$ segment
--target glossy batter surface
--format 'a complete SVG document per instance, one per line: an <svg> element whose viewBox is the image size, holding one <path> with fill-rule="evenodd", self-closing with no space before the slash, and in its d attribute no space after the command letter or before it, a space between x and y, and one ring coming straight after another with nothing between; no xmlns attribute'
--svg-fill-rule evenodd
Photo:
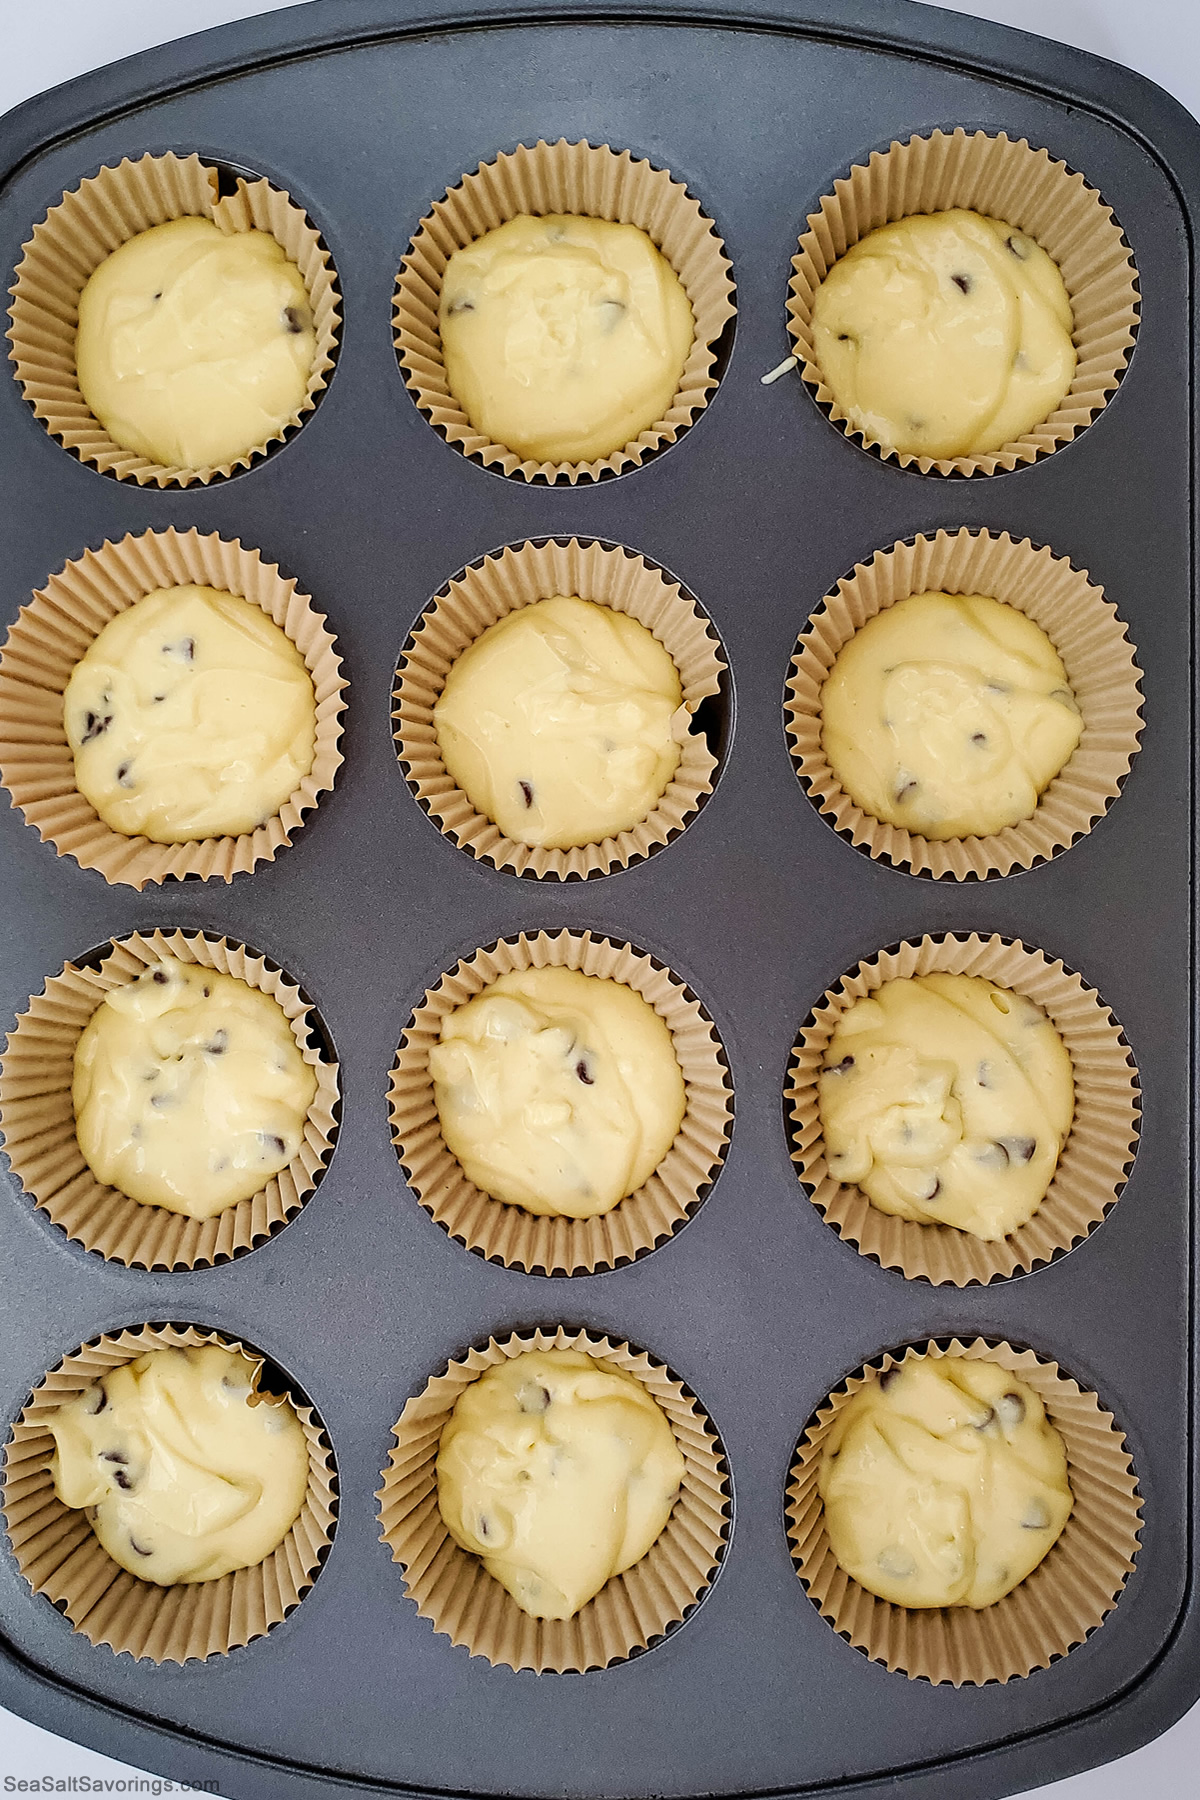
<svg viewBox="0 0 1200 1800"><path fill-rule="evenodd" d="M57 1495L67 1507L86 1510L97 1539L118 1565L142 1579L161 1586L210 1580L262 1562L283 1541L302 1508L308 1477L308 1449L299 1419L289 1402L256 1397L255 1365L242 1354L215 1344L193 1348L152 1351L114 1370L62 1407L49 1423L57 1449L51 1466Z"/></svg>
<svg viewBox="0 0 1200 1800"><path fill-rule="evenodd" d="M195 468L220 466L270 440L304 402L317 343L304 279L269 232L222 233L211 220L190 216L150 228L124 243L97 267L80 296L76 353L78 382L85 401L116 443L160 463Z"/></svg>
<svg viewBox="0 0 1200 1800"><path fill-rule="evenodd" d="M638 993L619 982L556 967L507 973L443 1020L440 1043L429 1052L436 1104L445 1143L470 1179L487 1194L536 1214L584 1218L606 1213L645 1182L669 1150L680 1127L687 1099L668 1026Z"/></svg>
<svg viewBox="0 0 1200 1800"><path fill-rule="evenodd" d="M902 452L942 459L997 450L1040 424L1057 408L1074 379L1073 315L1058 265L1032 239L1000 220L956 209L901 219L872 231L837 261L817 292L813 310L815 356L826 382L851 422L869 439Z"/></svg>
<svg viewBox="0 0 1200 1800"><path fill-rule="evenodd" d="M438 741L447 770L476 807L518 843L559 848L596 842L634 826L652 811L677 769L688 720L676 664L651 632L628 614L576 597L556 596L509 613L468 646L452 668L433 712Z"/></svg>
<svg viewBox="0 0 1200 1800"><path fill-rule="evenodd" d="M666 1525L684 1473L684 1461L666 1416L644 1386L632 1376L577 1351L529 1352L486 1370L461 1396L442 1434L437 1466L439 1511L452 1537L464 1549L475 1554L524 1611L539 1619L571 1618L615 1576L633 1566L649 1551Z"/></svg>
<svg viewBox="0 0 1200 1800"><path fill-rule="evenodd" d="M635 226L584 217L520 215L453 254L446 266L438 318L449 385L475 429L528 459L575 462L607 457L664 417L672 403L695 334L693 313L682 283L648 236Z"/></svg>
<svg viewBox="0 0 1200 1800"><path fill-rule="evenodd" d="M185 585L153 592L109 621L76 667L64 694L64 727L75 758L76 786L111 830L168 844L249 832L276 814L313 766L317 708L311 677L296 646L255 603L209 587Z"/></svg>
<svg viewBox="0 0 1200 1800"><path fill-rule="evenodd" d="M167 957L129 984L110 990L82 1033L75 1053L73 1092L77 1139L83 1157L99 1180L138 1202L204 1220L255 1194L290 1162L303 1141L305 1116L316 1092L316 1076L302 1058L283 1008L270 996L233 977Z"/></svg>
<svg viewBox="0 0 1200 1800"><path fill-rule="evenodd" d="M878 1597L904 1607L989 1606L1012 1590L1038 1566L1059 1537L1073 1508L1064 1445L1033 1389L996 1363L948 1357L913 1359L860 1389L838 1413L827 1438L818 1480L831 1547L841 1568Z"/></svg>
<svg viewBox="0 0 1200 1800"><path fill-rule="evenodd" d="M1074 1088L1070 1057L1052 1024L1033 1001L981 977L938 973L891 981L847 1009L832 1035L817 1091L829 1170L838 1182L858 1186L881 1211L919 1222L949 1224L985 1239L1003 1238L1033 1217L1050 1184L1073 1118Z"/></svg>
<svg viewBox="0 0 1200 1800"><path fill-rule="evenodd" d="M869 619L842 648L822 688L822 742L829 762L846 792L869 815L934 840L995 833L1033 815L1040 796L1078 745L1083 726L1062 663L1047 635L1023 613L988 596L928 592L907 597Z"/></svg>

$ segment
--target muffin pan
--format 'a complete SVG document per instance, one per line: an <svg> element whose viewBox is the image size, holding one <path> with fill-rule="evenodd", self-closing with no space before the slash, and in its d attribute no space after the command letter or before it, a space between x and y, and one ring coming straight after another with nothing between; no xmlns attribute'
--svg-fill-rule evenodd
<svg viewBox="0 0 1200 1800"><path fill-rule="evenodd" d="M59 856L11 809L0 815L6 1027L66 962L133 933L181 929L254 946L312 1001L339 1069L341 1125L325 1179L279 1234L219 1266L175 1272L122 1267L68 1239L3 1170L0 1403L7 1428L47 1371L97 1337L147 1325L193 1327L254 1344L307 1396L330 1438L338 1475L337 1532L311 1591L261 1637L228 1653L162 1667L88 1642L0 1549L0 1702L114 1756L250 1799L361 1792L471 1797L884 1794L987 1800L1122 1754L1170 1724L1200 1689L1200 1624L1193 1587L1196 1457L1192 870L1195 231L1200 204L1200 133L1179 107L1136 77L1074 52L936 11L852 0L576 5L475 0L467 17L447 0L321 0L152 52L30 103L0 126L0 260L12 275L36 221L99 167L166 150L271 183L303 208L336 265L344 325L322 404L253 467L201 487L146 489L89 468L46 431L6 362L0 384L2 626L67 562L134 532L194 529L260 552L327 617L349 685L337 779L290 846L233 882L174 880L136 892ZM841 577L893 545L966 527L1029 541L1085 572L1126 624L1141 678L1143 738L1121 791L1085 836L1030 871L967 881L917 878L846 843L797 778L784 725L786 686L801 630ZM1029 1273L959 1287L903 1277L844 1243L801 1187L784 1111L789 1062L803 1021L845 974L899 944L948 933L1019 940L1099 991L1127 1038L1141 1087L1138 1149L1119 1202L1077 1247ZM1126 373L1094 423L1028 467L965 479L909 472L863 449L827 419L797 370L761 384L788 353L787 290L806 217L873 150L958 126L1044 147L1110 205L1137 262L1142 315ZM958 1338L1028 1350L1096 1396L1124 1433L1142 1514L1135 1566L1106 1622L1046 1668L977 1687L905 1678L839 1636L796 1575L785 1520L796 1442L838 1384L886 1354ZM403 1407L471 1347L560 1326L637 1347L694 1394L727 1459L728 1550L695 1611L638 1655L580 1674L494 1668L421 1618L384 1543L377 1495ZM705 1204L656 1249L600 1274L547 1277L473 1255L431 1219L407 1184L389 1132L388 1081L407 1022L445 973L499 940L564 930L637 946L696 997L727 1057L735 1125ZM527 483L459 454L418 410L397 359L392 312L397 273L421 222L467 172L538 139L611 146L672 175L712 218L732 264L737 309L717 355L718 387L686 433L622 475L576 485ZM551 538L626 547L679 583L711 620L727 662L720 778L686 830L633 866L580 881L521 878L470 854L424 815L398 764L391 717L396 663L417 622L452 576L505 546Z"/></svg>

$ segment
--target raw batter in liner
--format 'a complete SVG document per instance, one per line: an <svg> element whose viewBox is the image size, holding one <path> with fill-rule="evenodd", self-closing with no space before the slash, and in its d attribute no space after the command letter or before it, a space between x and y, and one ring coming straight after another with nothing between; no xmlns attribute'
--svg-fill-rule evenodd
<svg viewBox="0 0 1200 1800"><path fill-rule="evenodd" d="M845 791L868 815L933 840L995 833L1033 815L1040 796L1077 747L1083 727L1063 666L1047 635L1023 613L990 597L929 592L907 597L869 619L842 648L821 690L822 742L829 763Z"/></svg>
<svg viewBox="0 0 1200 1800"><path fill-rule="evenodd" d="M429 1054L443 1141L469 1178L487 1194L536 1214L584 1218L606 1213L646 1181L671 1148L687 1106L684 1083L667 1025L642 997L623 983L556 966L506 973L442 1021L441 1042Z"/></svg>
<svg viewBox="0 0 1200 1800"><path fill-rule="evenodd" d="M695 335L695 320L683 285L649 237L635 226L585 217L520 215L452 254L443 277L439 321L448 385L476 430L526 459L572 463L608 457L665 416L672 402Z"/></svg>
<svg viewBox="0 0 1200 1800"><path fill-rule="evenodd" d="M151 1351L112 1371L62 1407L49 1423L57 1449L51 1466L57 1497L68 1507L86 1510L95 1536L116 1563L141 1579L163 1586L209 1580L260 1563L280 1545L301 1511L308 1479L308 1449L301 1423L289 1402L257 1397L258 1368L245 1355L218 1345Z"/></svg>
<svg viewBox="0 0 1200 1800"><path fill-rule="evenodd" d="M272 997L231 976L166 957L128 984L110 990L78 1040L74 1062L73 1100L79 1149L97 1179L138 1202L204 1220L257 1193L294 1158L303 1142L305 1118L316 1092L316 1077L302 1056L285 1013Z"/></svg>
<svg viewBox="0 0 1200 1800"><path fill-rule="evenodd" d="M275 815L311 770L315 752L316 704L311 677L296 646L255 603L212 588L184 585L152 592L108 622L75 669L64 694L64 728L74 754L77 787L112 831L173 843L249 832Z"/></svg>
<svg viewBox="0 0 1200 1800"><path fill-rule="evenodd" d="M1032 239L1000 220L956 209L904 218L873 230L837 261L817 291L813 309L815 360L842 410L867 439L906 453L940 459L996 451L1039 425L1058 408L1075 376L1071 301L1056 263Z"/></svg>
<svg viewBox="0 0 1200 1800"><path fill-rule="evenodd" d="M650 1550L666 1525L686 1467L668 1420L646 1388L628 1373L574 1351L529 1352L488 1369L462 1393L442 1434L437 1466L439 1511L451 1535L462 1548L476 1555L524 1611L537 1618L572 1618L613 1577L633 1566Z"/></svg>
<svg viewBox="0 0 1200 1800"><path fill-rule="evenodd" d="M1049 1187L1073 1118L1074 1088L1070 1057L1048 1018L1033 1001L981 977L936 972L891 981L847 1009L834 1029L817 1089L828 1168L838 1182L859 1187L879 1210L918 1222L952 1225L987 1240L1003 1238L1033 1217Z"/></svg>
<svg viewBox="0 0 1200 1800"><path fill-rule="evenodd" d="M115 443L161 464L198 469L225 465L274 438L303 405L316 350L316 335L304 280L271 234L259 231L224 233L210 220L187 216L143 231L112 252L93 273L79 298L76 367L81 395Z"/></svg>
<svg viewBox="0 0 1200 1800"><path fill-rule="evenodd" d="M1072 1509L1065 1448L1034 1390L1000 1365L984 1360L924 1357L910 1360L864 1386L839 1410L827 1436L818 1480L831 1547L841 1568L870 1592L897 1605L914 1608L951 1606L988 1607L1013 1589L1037 1567L1062 1533Z"/></svg>
<svg viewBox="0 0 1200 1800"><path fill-rule="evenodd" d="M626 613L576 597L554 596L508 614L467 647L451 669L434 710L435 729L446 769L476 807L517 843L560 848L594 843L633 827L652 811L676 772L689 723L676 664L651 632Z"/></svg>

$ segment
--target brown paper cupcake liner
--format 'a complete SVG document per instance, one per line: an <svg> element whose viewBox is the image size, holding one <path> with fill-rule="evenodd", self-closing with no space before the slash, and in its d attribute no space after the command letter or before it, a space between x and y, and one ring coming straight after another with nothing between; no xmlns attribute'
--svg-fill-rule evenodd
<svg viewBox="0 0 1200 1800"><path fill-rule="evenodd" d="M886 152L873 152L865 165L855 165L808 217L789 284L788 327L804 381L833 424L884 458L927 473L969 476L1007 471L1051 453L1086 427L1106 404L1122 377L1136 333L1140 306L1137 271L1129 247L1110 208L1082 176L1025 141L960 129L893 143ZM1069 392L1046 421L995 452L938 459L897 451L868 438L852 424L826 384L815 355L811 313L816 292L835 261L871 231L899 218L960 207L1002 219L1034 239L1058 264L1072 304L1077 367Z"/></svg>
<svg viewBox="0 0 1200 1800"><path fill-rule="evenodd" d="M18 1018L0 1063L0 1126L10 1167L26 1193L70 1239L109 1260L134 1268L170 1270L208 1266L246 1252L278 1232L310 1196L332 1153L340 1104L338 1065L309 1044L316 1016L298 988L266 958L228 940L195 933L157 930L120 939L94 966L67 963ZM207 1219L198 1220L134 1200L97 1180L84 1160L76 1138L72 1091L74 1053L81 1033L108 991L129 983L163 955L235 977L276 1000L288 1018L299 1049L317 1078L317 1090L305 1121L303 1142L292 1162L256 1194Z"/></svg>
<svg viewBox="0 0 1200 1800"><path fill-rule="evenodd" d="M1063 963L1017 941L971 934L929 937L907 942L861 963L822 998L801 1031L790 1068L786 1095L795 1164L813 1203L838 1235L883 1267L935 1284L980 1285L1043 1267L1096 1230L1121 1195L1135 1156L1140 1113L1140 1087L1134 1059L1119 1025L1098 994ZM987 1241L949 1225L904 1220L875 1208L860 1189L837 1182L826 1163L818 1100L818 1080L835 1026L851 1005L892 979L926 974L934 970L984 977L1034 1000L1047 1014L1069 1052L1075 1081L1074 1118L1049 1191L1031 1220L1001 1240Z"/></svg>
<svg viewBox="0 0 1200 1800"><path fill-rule="evenodd" d="M557 1673L605 1668L645 1650L688 1618L711 1585L725 1552L731 1527L729 1474L721 1441L695 1396L663 1365L627 1343L560 1326L491 1341L453 1361L406 1405L394 1431L395 1441L378 1495L382 1540L405 1570L405 1591L435 1630L495 1666ZM569 1621L537 1620L524 1613L476 1557L462 1550L447 1533L437 1503L436 1463L442 1430L462 1392L485 1370L530 1350L577 1349L640 1380L666 1414L686 1464L680 1492L666 1527L644 1559L611 1581Z"/></svg>
<svg viewBox="0 0 1200 1800"><path fill-rule="evenodd" d="M17 268L10 311L10 356L26 398L49 432L84 462L118 478L161 488L207 483L248 466L301 424L326 386L336 353L341 301L330 255L301 207L265 179L247 181L239 177L234 195L219 197L219 173L194 154L183 158L168 153L104 167L62 198L34 228ZM257 229L274 236L303 277L313 314L317 343L305 399L289 420L267 440L225 464L200 468L160 464L116 444L91 411L80 392L74 363L79 297L91 274L108 255L142 230L186 216L208 217L226 235Z"/></svg>
<svg viewBox="0 0 1200 1800"><path fill-rule="evenodd" d="M735 312L731 266L715 226L683 186L665 171L605 146L538 141L534 146L523 145L462 177L422 222L399 269L394 302L394 338L403 375L419 409L446 440L477 461L530 481L578 483L638 465L648 454L674 442L703 410L717 384L717 343ZM442 281L451 254L503 223L519 215L568 214L636 225L650 237L674 269L688 295L697 329L674 399L665 417L608 457L581 463L536 462L492 441L474 428L448 386L437 319Z"/></svg>
<svg viewBox="0 0 1200 1800"><path fill-rule="evenodd" d="M44 1594L89 1642L161 1664L224 1654L268 1632L291 1612L313 1584L333 1536L337 1507L337 1480L331 1445L311 1406L294 1403L308 1443L310 1480L301 1513L278 1548L262 1563L213 1580L164 1588L141 1580L121 1568L102 1547L83 1512L66 1507L56 1496L49 1464L55 1445L47 1422L60 1406L110 1371L150 1351L215 1344L243 1352L261 1368L262 1355L225 1334L172 1325L149 1325L95 1338L61 1362L41 1380L12 1428L5 1454L3 1506L7 1534L18 1569L35 1594Z"/></svg>
<svg viewBox="0 0 1200 1800"><path fill-rule="evenodd" d="M1125 625L1103 591L1067 560L1026 540L966 529L894 544L841 579L802 632L786 690L785 715L789 745L798 774L810 797L842 836L874 858L918 874L963 881L1035 867L1086 835L1118 796L1138 748L1142 727L1140 673ZM839 653L858 629L898 600L928 591L988 595L1026 614L1047 633L1062 660L1085 727L1078 747L1043 793L1033 816L992 835L932 840L869 816L849 797L829 763L822 744L821 691Z"/></svg>
<svg viewBox="0 0 1200 1800"><path fill-rule="evenodd" d="M19 613L0 655L0 779L13 805L58 853L100 873L108 883L142 888L172 878L231 879L275 858L333 784L342 757L339 745L346 686L334 638L296 582L239 542L170 529L107 543L64 565ZM256 604L283 630L303 657L313 683L317 711L313 767L276 815L246 834L171 844L122 835L108 827L76 787L74 758L62 722L63 695L74 668L111 618L156 589L192 583L229 592Z"/></svg>
<svg viewBox="0 0 1200 1800"><path fill-rule="evenodd" d="M564 931L506 938L464 959L427 992L404 1032L390 1078L389 1107L393 1138L408 1183L427 1212L455 1240L489 1260L539 1275L590 1273L631 1263L674 1235L696 1211L713 1184L727 1150L733 1115L732 1083L716 1029L696 997L662 965L632 947L594 934ZM608 1214L588 1219L539 1216L485 1194L468 1178L443 1141L428 1059L444 1018L508 971L559 965L623 983L638 992L667 1023L685 1082L686 1111L674 1144L647 1182Z"/></svg>
<svg viewBox="0 0 1200 1800"><path fill-rule="evenodd" d="M812 1602L845 1640L874 1660L910 1678L958 1686L1007 1681L1046 1667L1087 1638L1112 1611L1137 1558L1141 1525L1141 1498L1123 1432L1095 1394L1084 1389L1052 1362L1009 1344L972 1341L931 1342L879 1357L845 1381L820 1407L801 1439L791 1471L787 1496L787 1527L794 1563ZM1009 1594L988 1608L906 1609L877 1598L839 1568L828 1539L817 1481L824 1444L837 1413L869 1380L915 1358L949 1356L996 1362L1035 1389L1065 1444L1074 1506L1064 1531L1038 1568Z"/></svg>
<svg viewBox="0 0 1200 1800"><path fill-rule="evenodd" d="M395 684L393 717L397 753L416 799L450 839L476 857L517 874L570 880L608 873L643 859L678 836L712 790L717 761L699 732L687 737L676 773L653 810L632 829L567 851L515 843L476 808L445 769L432 716L450 670L463 651L494 623L522 607L558 595L576 595L628 614L647 628L670 653L680 674L685 705L691 713L706 699L718 695L726 664L712 626L677 583L630 550L573 539L518 543L477 561L447 583L421 618L401 656Z"/></svg>

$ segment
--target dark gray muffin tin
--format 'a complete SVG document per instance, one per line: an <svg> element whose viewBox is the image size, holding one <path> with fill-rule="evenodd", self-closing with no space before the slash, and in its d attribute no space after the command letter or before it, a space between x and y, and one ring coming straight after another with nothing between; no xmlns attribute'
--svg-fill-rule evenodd
<svg viewBox="0 0 1200 1800"><path fill-rule="evenodd" d="M1200 203L1200 132L1177 105L1139 78L1079 53L939 12L875 0L718 0L713 6L496 0L328 0L170 45L36 99L0 125L0 265L10 270L44 210L101 164L169 147L270 177L305 206L333 251L346 309L330 390L296 437L248 472L204 489L145 491L82 467L37 422L10 373L0 381L0 623L85 546L171 523L241 538L297 577L336 630L351 683L343 771L291 849L231 887L187 881L135 895L56 857L13 812L0 817L7 1022L65 961L130 928L180 925L239 938L278 960L318 1006L343 1064L343 1129L325 1181L291 1225L248 1256L192 1275L125 1271L80 1250L35 1211L6 1170L0 1186L0 1409L10 1421L43 1371L97 1332L165 1319L222 1329L264 1349L313 1400L334 1444L342 1490L336 1538L313 1591L276 1631L229 1656L161 1668L89 1646L0 1553L0 1701L48 1727L132 1762L250 1799L325 1793L646 1797L905 1793L986 1800L1122 1754L1166 1727L1200 1689L1200 1626L1194 1589L1196 1434L1192 876L1195 222ZM933 883L873 864L831 831L797 784L783 735L782 692L798 630L836 578L874 550L917 532L965 524L1026 535L1090 571L1127 621L1145 674L1145 740L1123 794L1087 838L1037 871L978 884ZM963 1291L904 1281L843 1245L807 1201L789 1160L780 1100L790 1046L813 1001L854 962L904 938L942 929L999 931L1060 956L1100 989L1138 1059L1145 1109L1136 1167L1112 1216L1076 1251L1026 1278ZM1139 1564L1108 1623L1048 1671L987 1689L931 1687L873 1665L825 1624L794 1573L782 1525L784 1483L797 1434L830 1388L880 1350L953 1331L1027 1344L1097 1391L1127 1431L1146 1511ZM955 125L1026 136L1082 172L1115 209L1139 264L1144 315L1129 371L1110 406L1078 440L1035 466L986 480L927 479L886 465L831 428L797 377L759 384L788 351L783 301L803 217L840 174L895 138ZM419 1619L379 1538L374 1492L400 1407L448 1358L491 1334L560 1320L629 1339L669 1363L708 1408L727 1448L736 1505L730 1553L697 1614L645 1656L587 1675L534 1677L474 1661ZM448 1240L406 1190L386 1124L386 1074L413 1004L458 956L521 928L594 928L661 957L712 1012L732 1067L737 1116L730 1156L705 1206L673 1240L632 1266L591 1278L547 1280L491 1266ZM503 479L451 450L416 410L398 370L389 327L394 274L419 219L459 175L516 143L563 136L626 147L684 180L725 236L737 283L736 339L719 392L681 442L625 477L561 491ZM571 886L517 880L478 863L442 838L411 797L392 748L388 699L398 649L429 598L456 569L503 543L546 534L592 535L646 552L699 596L732 664L733 728L718 790L677 842L630 871Z"/></svg>

